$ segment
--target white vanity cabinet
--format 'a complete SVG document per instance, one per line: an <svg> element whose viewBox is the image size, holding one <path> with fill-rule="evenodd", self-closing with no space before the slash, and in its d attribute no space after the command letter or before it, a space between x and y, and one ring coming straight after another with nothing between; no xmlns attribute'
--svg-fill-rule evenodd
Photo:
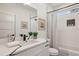
<svg viewBox="0 0 79 59"><path fill-rule="evenodd" d="M46 42L41 44L40 44L32 47L28 49L26 49L14 55L17 56L48 56L49 54L48 53L48 49L49 47L47 43Z"/></svg>

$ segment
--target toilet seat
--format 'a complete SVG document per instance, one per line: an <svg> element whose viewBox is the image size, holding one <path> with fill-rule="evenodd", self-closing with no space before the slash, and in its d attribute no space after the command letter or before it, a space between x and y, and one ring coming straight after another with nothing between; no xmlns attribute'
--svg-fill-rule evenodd
<svg viewBox="0 0 79 59"><path fill-rule="evenodd" d="M49 48L49 55L54 56L58 55L58 50L54 48Z"/></svg>

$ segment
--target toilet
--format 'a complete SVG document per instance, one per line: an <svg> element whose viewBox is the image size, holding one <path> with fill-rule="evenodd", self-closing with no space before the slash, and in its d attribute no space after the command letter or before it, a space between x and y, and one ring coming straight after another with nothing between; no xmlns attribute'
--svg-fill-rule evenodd
<svg viewBox="0 0 79 59"><path fill-rule="evenodd" d="M58 56L58 50L54 48L49 48L49 55L52 56Z"/></svg>

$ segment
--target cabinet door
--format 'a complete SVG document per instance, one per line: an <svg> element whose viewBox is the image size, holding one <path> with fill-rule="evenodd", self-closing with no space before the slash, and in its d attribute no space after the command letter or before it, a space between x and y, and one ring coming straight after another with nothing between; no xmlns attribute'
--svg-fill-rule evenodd
<svg viewBox="0 0 79 59"><path fill-rule="evenodd" d="M49 56L49 50L48 52L49 47L45 47L36 55L39 56Z"/></svg>
<svg viewBox="0 0 79 59"><path fill-rule="evenodd" d="M46 43L44 43L39 45L38 45L29 49L27 49L17 54L17 56L40 56L46 54L44 55L48 54L46 53L48 50L46 46L45 48Z"/></svg>

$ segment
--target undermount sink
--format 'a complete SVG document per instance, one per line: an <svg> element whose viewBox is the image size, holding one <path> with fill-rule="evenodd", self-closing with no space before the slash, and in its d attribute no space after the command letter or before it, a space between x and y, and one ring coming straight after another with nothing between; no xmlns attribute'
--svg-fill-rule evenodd
<svg viewBox="0 0 79 59"><path fill-rule="evenodd" d="M26 42L27 41L22 41L20 44L21 46L33 44L39 42L37 39L32 39L34 40L30 40Z"/></svg>
<svg viewBox="0 0 79 59"><path fill-rule="evenodd" d="M14 47L19 45L22 46L29 45L40 42L36 39L31 39L26 42L27 41L17 41L11 42L7 44L9 48L10 47Z"/></svg>

